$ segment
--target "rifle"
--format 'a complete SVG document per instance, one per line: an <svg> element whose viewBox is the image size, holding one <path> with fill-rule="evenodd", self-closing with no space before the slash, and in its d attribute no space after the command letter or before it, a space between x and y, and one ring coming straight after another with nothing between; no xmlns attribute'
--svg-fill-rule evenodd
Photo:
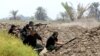
<svg viewBox="0 0 100 56"><path fill-rule="evenodd" d="M38 24L33 25L37 27L44 25L45 27L47 24L38 23Z"/></svg>
<svg viewBox="0 0 100 56"><path fill-rule="evenodd" d="M58 51L60 48L69 43L78 38L74 38L70 40L64 44L56 48L55 51Z"/></svg>

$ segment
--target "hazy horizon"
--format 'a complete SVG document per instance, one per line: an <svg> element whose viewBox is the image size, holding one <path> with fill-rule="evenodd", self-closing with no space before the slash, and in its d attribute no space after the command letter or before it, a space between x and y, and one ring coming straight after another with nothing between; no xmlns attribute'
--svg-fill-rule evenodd
<svg viewBox="0 0 100 56"><path fill-rule="evenodd" d="M77 1L73 0L0 0L0 18L10 17L11 16L10 11L13 10L18 10L19 12L18 13L19 15L30 16L34 16L34 15L36 11L37 7L41 6L46 10L47 14L50 18L55 19L60 12L64 12L65 11L61 4L63 2L67 2L72 3L74 8L76 8L78 3L80 3L84 5L86 5L93 2L99 2L100 4L100 0L85 0L87 1L83 0L80 1L76 0Z"/></svg>

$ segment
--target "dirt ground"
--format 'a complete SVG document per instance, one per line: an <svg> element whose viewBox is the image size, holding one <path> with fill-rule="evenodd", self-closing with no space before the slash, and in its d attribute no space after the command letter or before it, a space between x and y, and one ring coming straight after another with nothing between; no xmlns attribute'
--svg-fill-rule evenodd
<svg viewBox="0 0 100 56"><path fill-rule="evenodd" d="M100 26L89 30L87 30L83 32L79 35L75 36L77 37L73 36L75 37L73 38L77 38L72 41L66 44L59 49L59 50L47 53L45 56L100 56ZM62 39L65 40L67 39ZM79 31L78 33L80 33Z"/></svg>
<svg viewBox="0 0 100 56"><path fill-rule="evenodd" d="M56 28L56 32L58 29L59 35L59 37L57 38L61 39L59 40L65 42L65 43L74 38L76 38L76 39L68 43L63 46L57 51L50 52L44 55L45 56L100 56L100 27L98 24L96 27L96 24L94 28L94 26L84 27L81 25L82 26L78 25L73 25L72 27L72 24L69 28L69 26L63 27L59 29L60 28ZM89 28L90 27L92 28Z"/></svg>
<svg viewBox="0 0 100 56"><path fill-rule="evenodd" d="M80 23L80 21L68 23L51 23L47 24L47 27L43 28L45 27L41 27L41 30L39 30L37 29L38 32L43 39L43 40L46 45L46 41L49 36L51 36L51 34L55 31L57 31L59 34L58 39L64 43L68 42L68 43L64 45L59 49L56 51L46 53L44 56L100 56L100 23L94 20L90 21L81 21ZM9 27L7 26L11 24L7 24L6 26L3 26L3 24L0 24L2 26L1 28L5 27ZM75 38L74 40L70 41L71 39Z"/></svg>
<svg viewBox="0 0 100 56"><path fill-rule="evenodd" d="M85 22L87 23L77 22L75 25L75 21L74 23L71 23L67 24L69 23L64 24L66 23L61 24L49 25L49 27L48 27L42 31L41 31L42 33L40 33L41 36L44 35L43 37L46 37L42 39L44 39L44 44L46 39L47 41L47 38L51 35L53 31L57 31L59 32L59 36L58 37L59 41L62 41L64 43L68 42L68 43L64 45L59 49L56 51L49 52L44 55L45 56L100 56L100 24L97 22L93 22L89 23ZM71 39L75 38L74 40L70 41ZM44 34L42 34L43 32L44 31Z"/></svg>

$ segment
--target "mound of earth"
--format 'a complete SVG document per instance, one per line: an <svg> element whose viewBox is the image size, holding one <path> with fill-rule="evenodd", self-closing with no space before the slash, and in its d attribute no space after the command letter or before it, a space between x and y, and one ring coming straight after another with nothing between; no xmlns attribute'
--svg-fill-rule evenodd
<svg viewBox="0 0 100 56"><path fill-rule="evenodd" d="M64 45L58 50L57 51L49 52L47 54L45 54L45 56L100 56L100 26L93 28L94 29L87 30L83 32L81 31L83 33L77 36L76 37L74 36L76 39L74 39L74 40ZM83 30L81 29L79 30L78 28L78 31L75 31L76 34L80 33L78 31ZM76 30L76 28L74 28ZM76 32L78 32L78 33L76 33ZM71 32L70 34L72 34ZM72 30L69 30L72 31ZM72 28L73 29L73 27ZM71 29L71 28L70 28Z"/></svg>
<svg viewBox="0 0 100 56"><path fill-rule="evenodd" d="M6 23L0 23L0 29L7 29L8 30L12 24Z"/></svg>
<svg viewBox="0 0 100 56"><path fill-rule="evenodd" d="M37 30L41 37L43 37L43 40L46 45L46 39L47 41L48 37L50 37L54 31L57 31L59 33L58 37L59 41L66 42L74 38L76 37L74 36L78 36L82 34L82 32L86 31L86 28L84 28L80 26L74 25L76 26L64 27L55 27L49 26L42 29L41 27L42 30Z"/></svg>

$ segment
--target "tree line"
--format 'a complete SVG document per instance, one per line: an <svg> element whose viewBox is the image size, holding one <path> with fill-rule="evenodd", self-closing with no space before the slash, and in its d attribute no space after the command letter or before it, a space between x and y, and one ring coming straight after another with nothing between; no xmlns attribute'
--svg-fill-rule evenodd
<svg viewBox="0 0 100 56"><path fill-rule="evenodd" d="M65 12L61 12L61 14L60 12L61 18L64 22L65 19L70 18L71 21L78 20L78 19L82 19L83 17L88 18L94 18L98 20L100 20L100 13L99 6L100 6L99 2L94 2L85 6L82 5L84 4L79 4L77 5L77 9L75 10L76 9L71 6L66 2L67 3L62 3L62 5L65 10ZM85 17L84 14L87 15ZM87 12L87 14L86 14L85 13Z"/></svg>
<svg viewBox="0 0 100 56"><path fill-rule="evenodd" d="M46 11L43 7L38 7L36 12L35 13L34 17L30 17L33 19L36 18L38 20L47 20L48 18ZM9 18L12 20L17 20L22 19L17 15L19 11L17 10L13 10L10 12L12 16Z"/></svg>
<svg viewBox="0 0 100 56"><path fill-rule="evenodd" d="M60 12L60 17L57 19L63 19L61 20L65 21L65 19L69 18L70 20L71 21L72 21L83 18L83 17L94 18L98 20L100 19L100 13L99 6L100 6L99 2L94 2L85 6L82 5L84 4L78 4L77 7L76 11L75 8L74 9L72 5L68 5L70 4L66 2L65 4L64 2L62 3L61 4L65 10L65 12ZM48 20L49 18L46 11L46 10L42 7L41 6L37 8L37 11L36 11L34 16L33 17L34 19L41 20ZM12 17L9 18L11 19L15 19L13 20L19 19L21 18L17 16L18 10L13 10L11 11ZM87 16L84 16L85 12L89 12L85 15Z"/></svg>

